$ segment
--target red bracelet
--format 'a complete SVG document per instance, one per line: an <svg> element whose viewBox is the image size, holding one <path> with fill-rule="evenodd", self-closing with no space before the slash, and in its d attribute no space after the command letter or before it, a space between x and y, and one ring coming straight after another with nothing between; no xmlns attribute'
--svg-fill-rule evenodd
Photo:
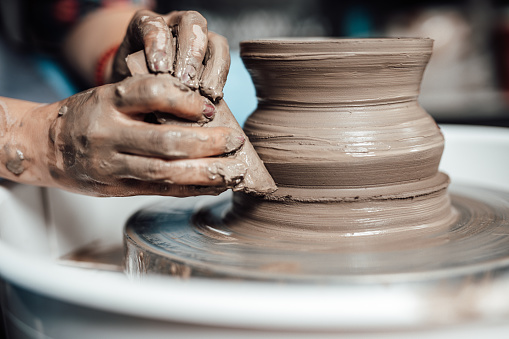
<svg viewBox="0 0 509 339"><path fill-rule="evenodd" d="M100 86L105 84L105 83L104 79L106 66L108 62L116 53L119 47L119 45L115 45L109 49L104 52L98 60L96 65L95 72L95 82L97 86Z"/></svg>

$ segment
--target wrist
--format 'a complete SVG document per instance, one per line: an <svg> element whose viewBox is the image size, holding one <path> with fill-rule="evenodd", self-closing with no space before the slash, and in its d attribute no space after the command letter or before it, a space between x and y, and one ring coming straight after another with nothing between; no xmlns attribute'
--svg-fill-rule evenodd
<svg viewBox="0 0 509 339"><path fill-rule="evenodd" d="M12 99L2 99L10 114L7 128L0 139L0 146L2 150L0 158L0 177L22 183L41 186L52 186L52 180L48 170L47 161L47 157L49 145L48 138L48 133L51 122L51 115L49 112L53 109L51 105L37 103Z"/></svg>

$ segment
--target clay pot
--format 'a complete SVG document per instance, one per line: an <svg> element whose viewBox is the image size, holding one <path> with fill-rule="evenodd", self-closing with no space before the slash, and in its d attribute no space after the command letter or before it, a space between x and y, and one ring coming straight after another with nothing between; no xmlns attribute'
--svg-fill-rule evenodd
<svg viewBox="0 0 509 339"><path fill-rule="evenodd" d="M444 145L444 139L436 123L417 102L422 76L432 51L432 39L352 39L294 40L252 40L241 43L241 56L252 77L258 97L258 107L246 122L244 130L278 186L277 192L258 198L236 192L230 218L245 230L291 235L300 237L302 229L322 237L405 232L409 230L436 231L448 226L456 218L446 191L449 181L447 175L437 172Z"/></svg>

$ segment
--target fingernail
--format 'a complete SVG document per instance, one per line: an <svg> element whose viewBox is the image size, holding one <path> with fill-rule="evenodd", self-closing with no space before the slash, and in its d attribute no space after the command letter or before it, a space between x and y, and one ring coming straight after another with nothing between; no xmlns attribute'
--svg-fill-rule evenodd
<svg viewBox="0 0 509 339"><path fill-rule="evenodd" d="M244 144L245 140L245 138L243 134L239 132L235 131L228 136L227 139L225 147L225 153L229 153L234 151L238 149Z"/></svg>
<svg viewBox="0 0 509 339"><path fill-rule="evenodd" d="M169 72L170 68L170 64L168 56L166 53L159 51L154 53L152 57L151 68L156 72Z"/></svg>
<svg viewBox="0 0 509 339"><path fill-rule="evenodd" d="M215 113L215 107L208 101L206 101L204 105L203 112L203 114L206 118L211 119L214 117Z"/></svg>

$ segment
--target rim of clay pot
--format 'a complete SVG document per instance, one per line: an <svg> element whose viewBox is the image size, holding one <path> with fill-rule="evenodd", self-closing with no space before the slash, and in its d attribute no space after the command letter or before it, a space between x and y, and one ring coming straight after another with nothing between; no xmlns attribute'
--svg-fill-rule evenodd
<svg viewBox="0 0 509 339"><path fill-rule="evenodd" d="M293 55L318 55L329 54L333 55L342 54L360 53L373 54L381 54L402 53L406 54L425 53L431 53L433 43L433 39L429 38L344 38L318 37L291 37L289 38L273 38L242 41L240 45L242 57L279 57Z"/></svg>

